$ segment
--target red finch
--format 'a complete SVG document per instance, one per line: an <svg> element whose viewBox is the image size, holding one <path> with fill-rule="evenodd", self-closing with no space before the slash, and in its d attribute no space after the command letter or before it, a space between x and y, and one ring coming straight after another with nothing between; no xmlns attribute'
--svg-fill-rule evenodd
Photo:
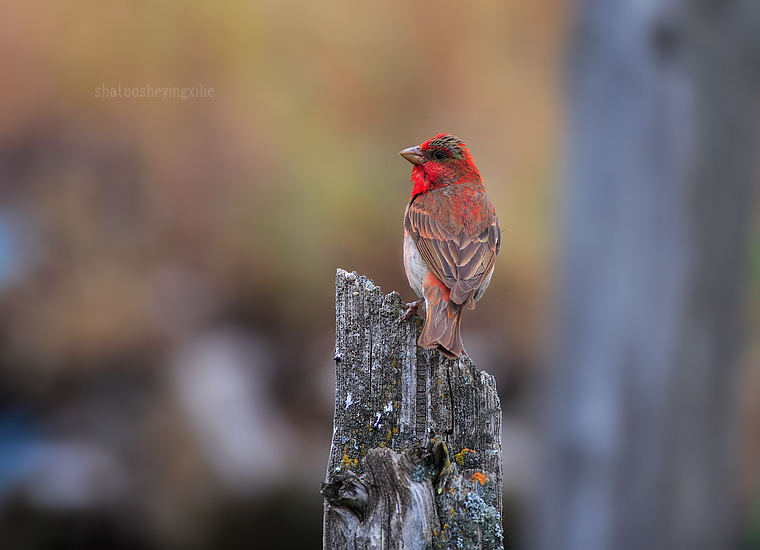
<svg viewBox="0 0 760 550"><path fill-rule="evenodd" d="M426 306L426 319L418 344L424 348L436 348L448 358L455 358L462 353L460 322L463 305L472 310L490 282L500 247L501 233L494 209L486 194L480 174L464 142L451 134L440 134L421 145L403 150L399 154L413 164L411 179L413 186L411 198L406 210L404 223L405 229L403 251L405 272L411 287L421 299L410 306L404 317L409 318L423 298Z"/></svg>

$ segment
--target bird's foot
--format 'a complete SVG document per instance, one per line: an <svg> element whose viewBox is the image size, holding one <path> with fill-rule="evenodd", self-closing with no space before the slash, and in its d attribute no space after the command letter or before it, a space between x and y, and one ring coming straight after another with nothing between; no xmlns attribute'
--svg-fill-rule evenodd
<svg viewBox="0 0 760 550"><path fill-rule="evenodd" d="M417 314L419 306L423 301L423 298L414 302L406 303L407 308L405 312L402 316L400 320L402 322L406 321L412 316Z"/></svg>

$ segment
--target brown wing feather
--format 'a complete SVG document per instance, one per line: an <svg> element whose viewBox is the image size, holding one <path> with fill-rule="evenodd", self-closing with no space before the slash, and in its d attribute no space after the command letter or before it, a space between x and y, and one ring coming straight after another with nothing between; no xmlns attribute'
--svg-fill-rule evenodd
<svg viewBox="0 0 760 550"><path fill-rule="evenodd" d="M452 210L443 203L450 198L445 194L432 191L415 197L408 206L405 219L405 227L413 239L420 253L432 271L451 291L451 298L455 303L472 305L470 299L492 270L500 245L500 229L493 207L481 187L471 194L478 207L472 209L458 217L447 214ZM475 218L471 217L472 212L476 213Z"/></svg>

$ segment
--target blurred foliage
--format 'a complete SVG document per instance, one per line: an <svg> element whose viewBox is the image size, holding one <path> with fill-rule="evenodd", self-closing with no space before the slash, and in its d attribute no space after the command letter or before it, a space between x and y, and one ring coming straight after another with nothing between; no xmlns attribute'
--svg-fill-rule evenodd
<svg viewBox="0 0 760 550"><path fill-rule="evenodd" d="M247 510L261 510L261 501L226 501L161 376L179 342L207 328L233 324L264 335L275 351L271 391L298 435L300 467L291 483L322 476L331 422L330 385L335 268L355 270L412 299L401 265L402 216L410 191L410 166L395 153L441 132L452 132L468 142L500 219L505 236L493 283L475 311L464 315L464 340L477 363L495 374L511 408L541 359L553 270L554 200L560 112L559 85L564 7L558 0L535 2L337 2L191 1L125 2L14 0L0 4L0 302L0 400L38 413L51 434L102 436L137 473L126 516L133 536L159 546L182 547L190 540L211 540L229 525L241 544L268 522L253 523L245 535ZM213 98L96 98L96 88L198 87L214 88ZM13 507L5 522L39 513ZM215 522L226 505L240 511ZM319 483L302 488L314 497ZM24 518L13 533L24 533ZM57 513L44 521L60 523Z"/></svg>
<svg viewBox="0 0 760 550"><path fill-rule="evenodd" d="M496 4L481 0L469 4L393 1L382 4L282 2L75 2L64 4L33 0L0 4L0 67L4 75L0 109L0 393L4 404L30 411L47 437L81 437L97 442L129 467L133 488L117 510L119 520L108 533L128 532L152 547L214 547L218 538L228 547L260 539L269 524L266 492L243 499L226 496L164 374L177 347L214 327L237 326L265 338L273 351L274 371L261 370L280 413L298 437L289 486L301 484L302 495L279 500L313 502L324 467L330 431L334 273L337 267L356 270L411 299L401 262L402 216L410 191L410 166L395 153L443 131L467 140L498 212L506 237L490 294L465 321L465 342L512 393L536 361L551 258L552 196L558 115L556 79L563 13L559 1ZM98 97L101 89L199 87L215 90L212 98ZM23 525L48 526L57 533L62 515L21 506L5 512L20 527L8 533L39 547ZM319 518L293 544L319 546Z"/></svg>
<svg viewBox="0 0 760 550"><path fill-rule="evenodd" d="M15 321L6 334L15 359L52 368L96 363L155 342L155 279L162 268L176 264L195 273L212 292L221 316L233 311L291 341L302 355L304 342L325 326L314 321L330 310L334 268L359 269L387 288L409 294L400 263L400 222L409 191L409 167L395 152L445 130L468 140L502 220L505 236L495 293L516 295L509 309L495 299L481 318L499 335L506 316L515 315L516 348L528 354L526 315L536 310L536 287L544 284L547 271L556 122L555 73L561 14L558 2L496 5L481 1L467 6L429 2L375 5L242 2L130 4L77 2L66 6L34 1L6 3L0 10L0 59L7 81L0 103L4 202L29 217L34 265L18 283L7 305ZM193 87L199 84L215 89L213 99L95 98L95 88Z"/></svg>

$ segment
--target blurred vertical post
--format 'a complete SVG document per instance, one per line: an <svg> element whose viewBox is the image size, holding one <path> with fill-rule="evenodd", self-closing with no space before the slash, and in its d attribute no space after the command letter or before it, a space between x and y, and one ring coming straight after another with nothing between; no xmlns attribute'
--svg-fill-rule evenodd
<svg viewBox="0 0 760 550"><path fill-rule="evenodd" d="M733 547L737 539L735 462L737 426L736 395L742 344L742 295L750 200L757 154L758 2L743 0L614 0L577 1L568 68L569 92L559 328L553 376L545 495L537 531L538 548L549 550L703 549L716 550Z"/></svg>
<svg viewBox="0 0 760 550"><path fill-rule="evenodd" d="M501 408L493 376L478 370L466 355L450 361L437 352L417 347L421 324L419 317L399 322L406 308L397 292L386 295L367 278L339 269L336 276L336 395L334 429L326 479L321 491L325 498L323 549L332 550L375 548L385 550L425 550L455 548L463 550L503 550L501 516L502 486L501 429Z"/></svg>

